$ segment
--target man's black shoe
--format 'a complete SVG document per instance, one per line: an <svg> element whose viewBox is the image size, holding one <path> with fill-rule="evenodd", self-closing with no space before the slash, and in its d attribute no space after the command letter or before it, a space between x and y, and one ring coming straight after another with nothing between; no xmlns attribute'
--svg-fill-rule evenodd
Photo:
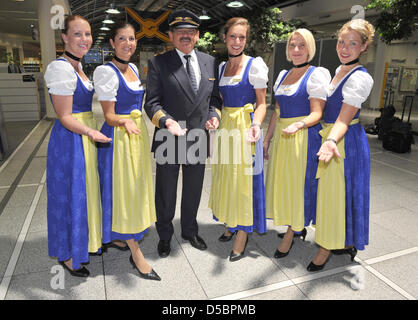
<svg viewBox="0 0 418 320"><path fill-rule="evenodd" d="M170 244L170 240L160 240L158 244L158 252L160 257L164 258L168 256L169 256L171 249Z"/></svg>
<svg viewBox="0 0 418 320"><path fill-rule="evenodd" d="M207 246L203 239L197 235L191 237L187 237L182 235L182 238L185 240L189 241L192 246L200 250L206 250L207 248Z"/></svg>

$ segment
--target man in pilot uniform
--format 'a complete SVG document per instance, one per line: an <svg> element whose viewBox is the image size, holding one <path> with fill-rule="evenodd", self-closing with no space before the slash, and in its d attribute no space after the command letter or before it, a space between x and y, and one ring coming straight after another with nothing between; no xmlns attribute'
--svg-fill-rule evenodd
<svg viewBox="0 0 418 320"><path fill-rule="evenodd" d="M208 139L208 130L218 128L220 118L221 100L219 92L218 73L218 64L215 58L193 49L199 37L200 18L188 10L182 9L172 13L168 18L170 39L175 49L149 59L146 89L145 111L156 127L153 138L152 147L157 164L156 171L156 184L155 199L157 219L156 228L160 238L158 245L158 250L160 257L167 257L170 253L170 242L174 231L172 221L175 214L177 191L177 185L180 166L182 167L181 235L184 240L190 241L191 246L204 251L207 247L204 241L198 234L198 226L196 218L202 191L205 167L205 161L208 155L209 146Z"/></svg>

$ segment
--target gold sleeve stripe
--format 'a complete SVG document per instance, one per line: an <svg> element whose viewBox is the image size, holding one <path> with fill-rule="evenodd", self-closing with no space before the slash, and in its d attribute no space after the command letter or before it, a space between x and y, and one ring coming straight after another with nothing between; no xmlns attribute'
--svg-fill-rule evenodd
<svg viewBox="0 0 418 320"><path fill-rule="evenodd" d="M152 119L152 122L156 127L160 128L159 124L159 120L163 117L166 116L164 112L160 110L158 110L154 115Z"/></svg>

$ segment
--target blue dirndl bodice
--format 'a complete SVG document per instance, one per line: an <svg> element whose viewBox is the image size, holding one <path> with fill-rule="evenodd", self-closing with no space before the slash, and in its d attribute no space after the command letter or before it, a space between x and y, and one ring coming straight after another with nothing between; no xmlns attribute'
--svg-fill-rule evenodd
<svg viewBox="0 0 418 320"><path fill-rule="evenodd" d="M285 95L275 95L275 98L278 103L280 107L280 118L290 118L303 116L307 116L311 113L310 108L309 96L307 90L307 83L312 73L315 69L312 65L305 73L297 90L294 94L289 96ZM279 87L286 77L289 71L289 69L284 75L279 83L277 87Z"/></svg>
<svg viewBox="0 0 418 320"><path fill-rule="evenodd" d="M115 72L118 77L119 83L117 94L117 100L115 103L115 114L129 114L132 110L137 109L142 110L142 103L145 91L143 88L138 88L138 90L133 90L126 84L125 80L118 69L111 63L107 63L106 65L112 68ZM129 66L134 72L140 80L139 76L133 68L129 64Z"/></svg>
<svg viewBox="0 0 418 320"><path fill-rule="evenodd" d="M251 67L254 58L252 56L248 62L245 69L241 80L238 84L234 85L228 85L220 86L219 88L222 95L223 105L229 107L242 107L248 103L254 104L256 100L256 96L255 91L253 87L249 81L249 71ZM220 78L222 78L226 67L226 62L221 69Z"/></svg>
<svg viewBox="0 0 418 320"><path fill-rule="evenodd" d="M334 91L327 99L326 107L325 107L323 119L325 123L334 123L338 117L340 113L342 106L343 96L342 89L344 85L351 75L355 72L368 72L364 67L362 67L352 69L350 72L345 78L341 80L337 87ZM359 118L360 108L353 118L355 119Z"/></svg>

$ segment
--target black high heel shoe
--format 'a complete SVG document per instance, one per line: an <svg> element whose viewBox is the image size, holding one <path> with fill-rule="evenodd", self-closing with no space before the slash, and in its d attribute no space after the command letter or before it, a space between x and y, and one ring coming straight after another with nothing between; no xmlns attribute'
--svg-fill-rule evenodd
<svg viewBox="0 0 418 320"><path fill-rule="evenodd" d="M349 248L341 249L331 250L332 253L337 255L348 254L350 255L351 259L351 261L354 261L354 259L357 253L357 249L355 247L351 247Z"/></svg>
<svg viewBox="0 0 418 320"><path fill-rule="evenodd" d="M293 246L294 242L293 239L290 247L288 251L286 252L282 252L277 249L276 250L274 254L274 258L278 259L281 258L286 257L289 253Z"/></svg>
<svg viewBox="0 0 418 320"><path fill-rule="evenodd" d="M319 271L323 269L330 258L331 254L331 252L330 252L327 258L323 264L321 265L317 265L315 264L311 261L307 268L308 271L313 272Z"/></svg>
<svg viewBox="0 0 418 320"><path fill-rule="evenodd" d="M113 242L109 242L111 243L103 244L102 252L107 252L107 249L110 247L115 248L121 251L126 251L130 250L128 245L127 244L124 246L119 246L115 244Z"/></svg>
<svg viewBox="0 0 418 320"><path fill-rule="evenodd" d="M242 252L237 254L232 251L234 250L231 250L230 257L229 256L229 261L234 262L234 261L238 261L239 260L245 256L245 250L248 243L248 234L247 237L244 249Z"/></svg>
<svg viewBox="0 0 418 320"><path fill-rule="evenodd" d="M307 229L305 228L300 232L302 233L294 233L294 237L298 237L302 238L302 239L304 242L307 234ZM279 238L283 238L285 234L286 233L279 233L278 236Z"/></svg>
<svg viewBox="0 0 418 320"><path fill-rule="evenodd" d="M287 256L292 248L293 244L294 244L294 240L292 240L291 246L287 252L282 252L277 249L276 250L274 254L274 258L279 259ZM307 234L307 231L305 227L301 232L300 234L298 233L299 234L294 233L293 237L302 237L304 242ZM281 233L277 236L283 239L285 234L283 233Z"/></svg>
<svg viewBox="0 0 418 320"><path fill-rule="evenodd" d="M217 239L221 242L226 242L230 241L237 232L236 230L235 232L234 232L230 235L228 236L224 234L226 233L224 233Z"/></svg>
<svg viewBox="0 0 418 320"><path fill-rule="evenodd" d="M68 270L71 275L77 277L87 277L91 274L90 273L84 266L79 269L75 270L70 269L63 261L59 261L59 262L64 268L64 269Z"/></svg>
<svg viewBox="0 0 418 320"><path fill-rule="evenodd" d="M142 273L136 265L133 259L132 255L131 255L129 260L135 270L136 269L139 273L140 277L141 277L148 280L152 280L161 281L161 279L157 273L152 269L151 272L147 273Z"/></svg>

